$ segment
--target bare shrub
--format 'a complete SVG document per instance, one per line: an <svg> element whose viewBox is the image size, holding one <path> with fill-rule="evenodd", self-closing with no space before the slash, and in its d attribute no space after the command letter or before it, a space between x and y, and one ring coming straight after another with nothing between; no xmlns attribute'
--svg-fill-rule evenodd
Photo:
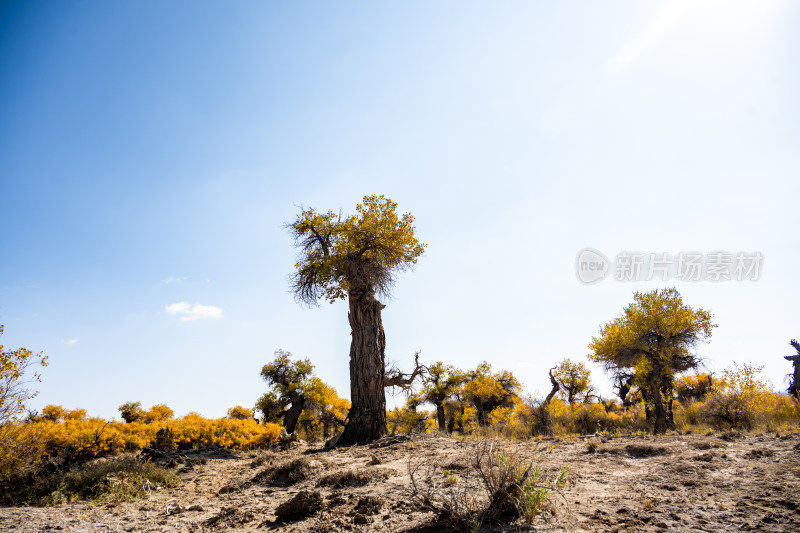
<svg viewBox="0 0 800 533"><path fill-rule="evenodd" d="M479 530L485 522L511 522L518 519L528 523L545 510L549 495L563 486L567 470L566 466L557 474L547 477L538 461L524 458L518 450L494 440L484 439L474 443L468 468L457 472L443 468L434 461L426 460L416 463L410 460L408 466L411 483L411 498L423 507L436 513L437 519L457 528L468 530Z"/></svg>

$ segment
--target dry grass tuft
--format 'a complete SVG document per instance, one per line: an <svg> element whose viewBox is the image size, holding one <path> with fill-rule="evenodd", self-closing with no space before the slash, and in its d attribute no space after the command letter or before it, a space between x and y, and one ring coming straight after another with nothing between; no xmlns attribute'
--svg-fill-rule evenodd
<svg viewBox="0 0 800 533"><path fill-rule="evenodd" d="M366 471L344 470L323 476L318 483L319 486L330 486L339 488L363 486L371 482L377 476L370 471Z"/></svg>
<svg viewBox="0 0 800 533"><path fill-rule="evenodd" d="M314 469L314 464L307 457L300 457L280 463L273 467L269 467L257 474L253 479L253 482L272 485L278 487L285 487L305 480L312 476Z"/></svg>
<svg viewBox="0 0 800 533"><path fill-rule="evenodd" d="M281 504L276 508L275 513L277 520L282 521L302 519L311 515L322 509L323 503L323 496L317 491L311 491L303 490L298 493L289 500Z"/></svg>
<svg viewBox="0 0 800 533"><path fill-rule="evenodd" d="M625 446L625 451L630 457L637 458L643 458L667 455L671 452L665 447L646 444L633 444Z"/></svg>
<svg viewBox="0 0 800 533"><path fill-rule="evenodd" d="M457 476L453 471L439 467L432 461L409 462L408 467L411 480L411 498L418 505L435 513L439 521L450 527L471 531L479 531L485 523L521 521L530 522L546 509L549 496L563 486L567 468L552 476L545 475L537 461L524 458L516 449L493 440L478 440L473 446L473 459L469 467L459 471Z"/></svg>

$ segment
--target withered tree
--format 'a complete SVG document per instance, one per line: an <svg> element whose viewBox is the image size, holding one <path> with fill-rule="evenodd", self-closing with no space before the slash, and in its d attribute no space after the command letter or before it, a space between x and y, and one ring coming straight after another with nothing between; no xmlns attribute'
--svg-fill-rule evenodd
<svg viewBox="0 0 800 533"><path fill-rule="evenodd" d="M796 354L788 356L784 356L785 359L791 361L793 365L793 373L789 375L790 383L788 389L789 394L794 397L800 399L800 344L797 340L792 339L789 344L796 350Z"/></svg>
<svg viewBox="0 0 800 533"><path fill-rule="evenodd" d="M417 370L406 376L398 374L387 376L385 354L386 340L380 313L385 306L378 298L386 299L390 295L396 272L406 270L413 266L426 247L414 237L414 218L408 213L398 216L396 203L382 196L365 196L362 203L356 206L356 213L345 218L331 210L324 213L304 208L293 222L287 225L300 252L291 281L293 292L300 303L316 306L321 298L329 300L347 299L349 304L348 316L351 329L350 362L351 406L346 426L339 440L338 445L365 444L387 434L385 387L403 384L419 375Z"/></svg>

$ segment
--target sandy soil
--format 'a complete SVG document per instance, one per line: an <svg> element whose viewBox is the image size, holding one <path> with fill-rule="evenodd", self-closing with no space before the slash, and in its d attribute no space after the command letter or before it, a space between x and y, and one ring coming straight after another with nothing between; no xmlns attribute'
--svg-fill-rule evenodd
<svg viewBox="0 0 800 533"><path fill-rule="evenodd" d="M199 453L182 455L182 487L153 490L141 500L102 507L82 502L46 508L0 508L0 531L40 532L45 531L242 531L265 530L288 531L448 531L412 495L409 470L416 468L417 478L426 487L436 483L442 491L443 468L460 479L453 487L479 490L467 477L479 441L437 437L420 437L379 447L362 446L325 451L319 446L299 445L289 450L275 452ZM486 524L486 531L757 531L800 531L800 434L782 435L771 434L671 435L664 437L584 437L498 444L525 457L539 457L546 474L556 474L564 465L569 467L566 486L551 497L551 506L531 523ZM302 492L305 508L316 511L300 519L275 520L278 507ZM287 473L279 468L291 464ZM590 453L589 440L596 446Z"/></svg>

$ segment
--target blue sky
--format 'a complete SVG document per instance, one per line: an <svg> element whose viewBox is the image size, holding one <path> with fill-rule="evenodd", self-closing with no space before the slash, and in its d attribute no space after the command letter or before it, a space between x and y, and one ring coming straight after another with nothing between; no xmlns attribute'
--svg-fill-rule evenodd
<svg viewBox="0 0 800 533"><path fill-rule="evenodd" d="M688 304L711 310L720 326L700 352L713 372L743 360L764 364L764 376L783 389L791 338L799 337L797 214L800 163L800 4L789 2L407 2L391 4L360 2L1 2L0 15L0 315L6 348L25 346L51 357L33 407L54 403L111 418L123 402L166 403L177 412L221 416L234 404L250 405L266 389L258 373L278 347L312 360L322 378L347 396L349 329L344 302L304 310L287 290L295 252L283 226L304 206L350 212L365 194L385 194L416 217L418 237L429 246L414 272L402 275L384 313L388 358L408 366L417 349L425 362L440 360L469 369L484 360L515 373L533 394L548 389L547 369L566 357L585 362L590 338L632 300L632 291L676 285ZM576 255L589 246L613 260L618 253L760 252L764 258L758 281L706 281L606 279L588 286L576 278ZM599 368L592 377L605 395L612 391Z"/></svg>

